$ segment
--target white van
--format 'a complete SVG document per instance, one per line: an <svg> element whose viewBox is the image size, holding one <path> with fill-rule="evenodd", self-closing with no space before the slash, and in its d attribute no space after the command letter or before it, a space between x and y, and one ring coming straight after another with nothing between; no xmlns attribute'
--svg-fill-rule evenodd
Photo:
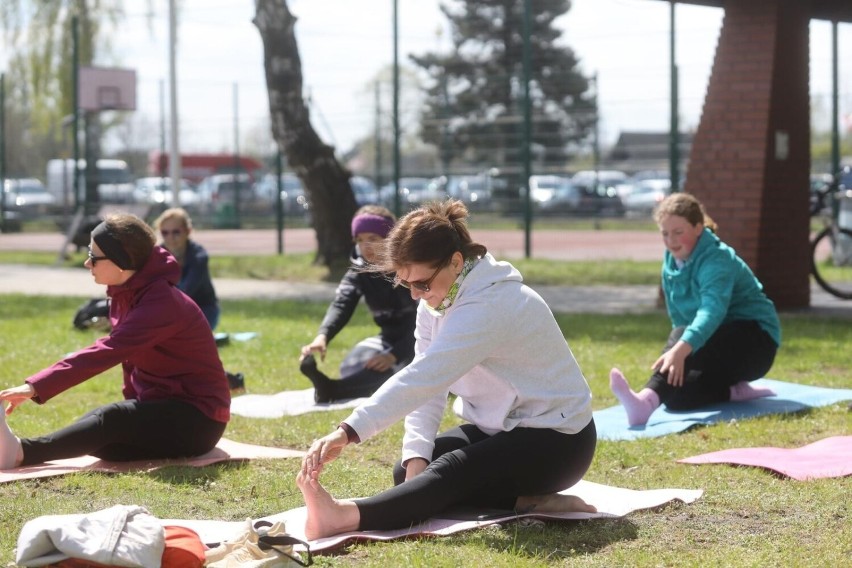
<svg viewBox="0 0 852 568"><path fill-rule="evenodd" d="M134 187L133 178L127 163L123 160L113 159L99 159L96 163L98 174L98 191L101 202L106 203L132 203L134 199ZM47 162L46 185L49 192L54 195L58 204L62 207L73 207L75 203L74 192L74 159L52 159ZM85 175L86 161L82 159L78 161L80 173L80 192L85 193Z"/></svg>

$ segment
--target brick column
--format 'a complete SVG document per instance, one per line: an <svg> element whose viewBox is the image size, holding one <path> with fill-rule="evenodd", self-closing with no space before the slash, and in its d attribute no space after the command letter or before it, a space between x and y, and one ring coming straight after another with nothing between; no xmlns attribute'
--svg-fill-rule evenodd
<svg viewBox="0 0 852 568"><path fill-rule="evenodd" d="M809 20L806 3L795 0L726 0L725 14L701 120L693 142L685 189L698 197L718 224L720 237L736 249L764 284L767 293L780 309L806 307L810 303L809 276L810 261L809 234L810 109L809 104Z"/></svg>

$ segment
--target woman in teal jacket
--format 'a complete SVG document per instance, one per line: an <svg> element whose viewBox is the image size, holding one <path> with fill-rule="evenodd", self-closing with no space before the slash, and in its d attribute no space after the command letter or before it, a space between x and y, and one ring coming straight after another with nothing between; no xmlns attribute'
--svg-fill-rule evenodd
<svg viewBox="0 0 852 568"><path fill-rule="evenodd" d="M725 401L739 401L774 395L769 389L752 387L749 383L764 376L770 369L781 341L781 330L774 304L765 295L761 284L743 260L714 234L715 225L694 195L675 193L666 198L654 213L666 247L662 270L662 287L673 328L662 355L652 364L653 374L642 390L634 392L619 369L611 370L610 387L626 410L630 426L645 424L656 408L663 404L672 409L685 410Z"/></svg>

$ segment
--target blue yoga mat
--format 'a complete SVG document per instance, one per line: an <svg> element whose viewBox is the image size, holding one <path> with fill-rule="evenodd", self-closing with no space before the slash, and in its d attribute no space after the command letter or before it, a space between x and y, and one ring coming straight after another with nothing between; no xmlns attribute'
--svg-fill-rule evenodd
<svg viewBox="0 0 852 568"><path fill-rule="evenodd" d="M681 432L698 425L704 425L722 421L737 420L769 414L796 412L809 408L828 405L852 399L852 389L839 389L810 386L768 379L760 379L753 382L752 386L769 388L776 392L776 396L741 402L727 402L709 406L693 411L672 411L663 406L657 409L651 416L647 424L642 426L628 426L626 413L621 405L615 406L593 412L599 440L629 440L654 437Z"/></svg>

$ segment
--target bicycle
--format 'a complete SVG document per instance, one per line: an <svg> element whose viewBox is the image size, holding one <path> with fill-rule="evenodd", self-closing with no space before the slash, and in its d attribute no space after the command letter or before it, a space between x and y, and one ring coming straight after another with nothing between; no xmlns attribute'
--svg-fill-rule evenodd
<svg viewBox="0 0 852 568"><path fill-rule="evenodd" d="M824 226L811 240L812 263L811 272L815 280L826 292L842 299L852 299L852 228L852 192L852 188L846 189L841 182L841 175L837 173L826 186L811 193L811 215L822 217Z"/></svg>

